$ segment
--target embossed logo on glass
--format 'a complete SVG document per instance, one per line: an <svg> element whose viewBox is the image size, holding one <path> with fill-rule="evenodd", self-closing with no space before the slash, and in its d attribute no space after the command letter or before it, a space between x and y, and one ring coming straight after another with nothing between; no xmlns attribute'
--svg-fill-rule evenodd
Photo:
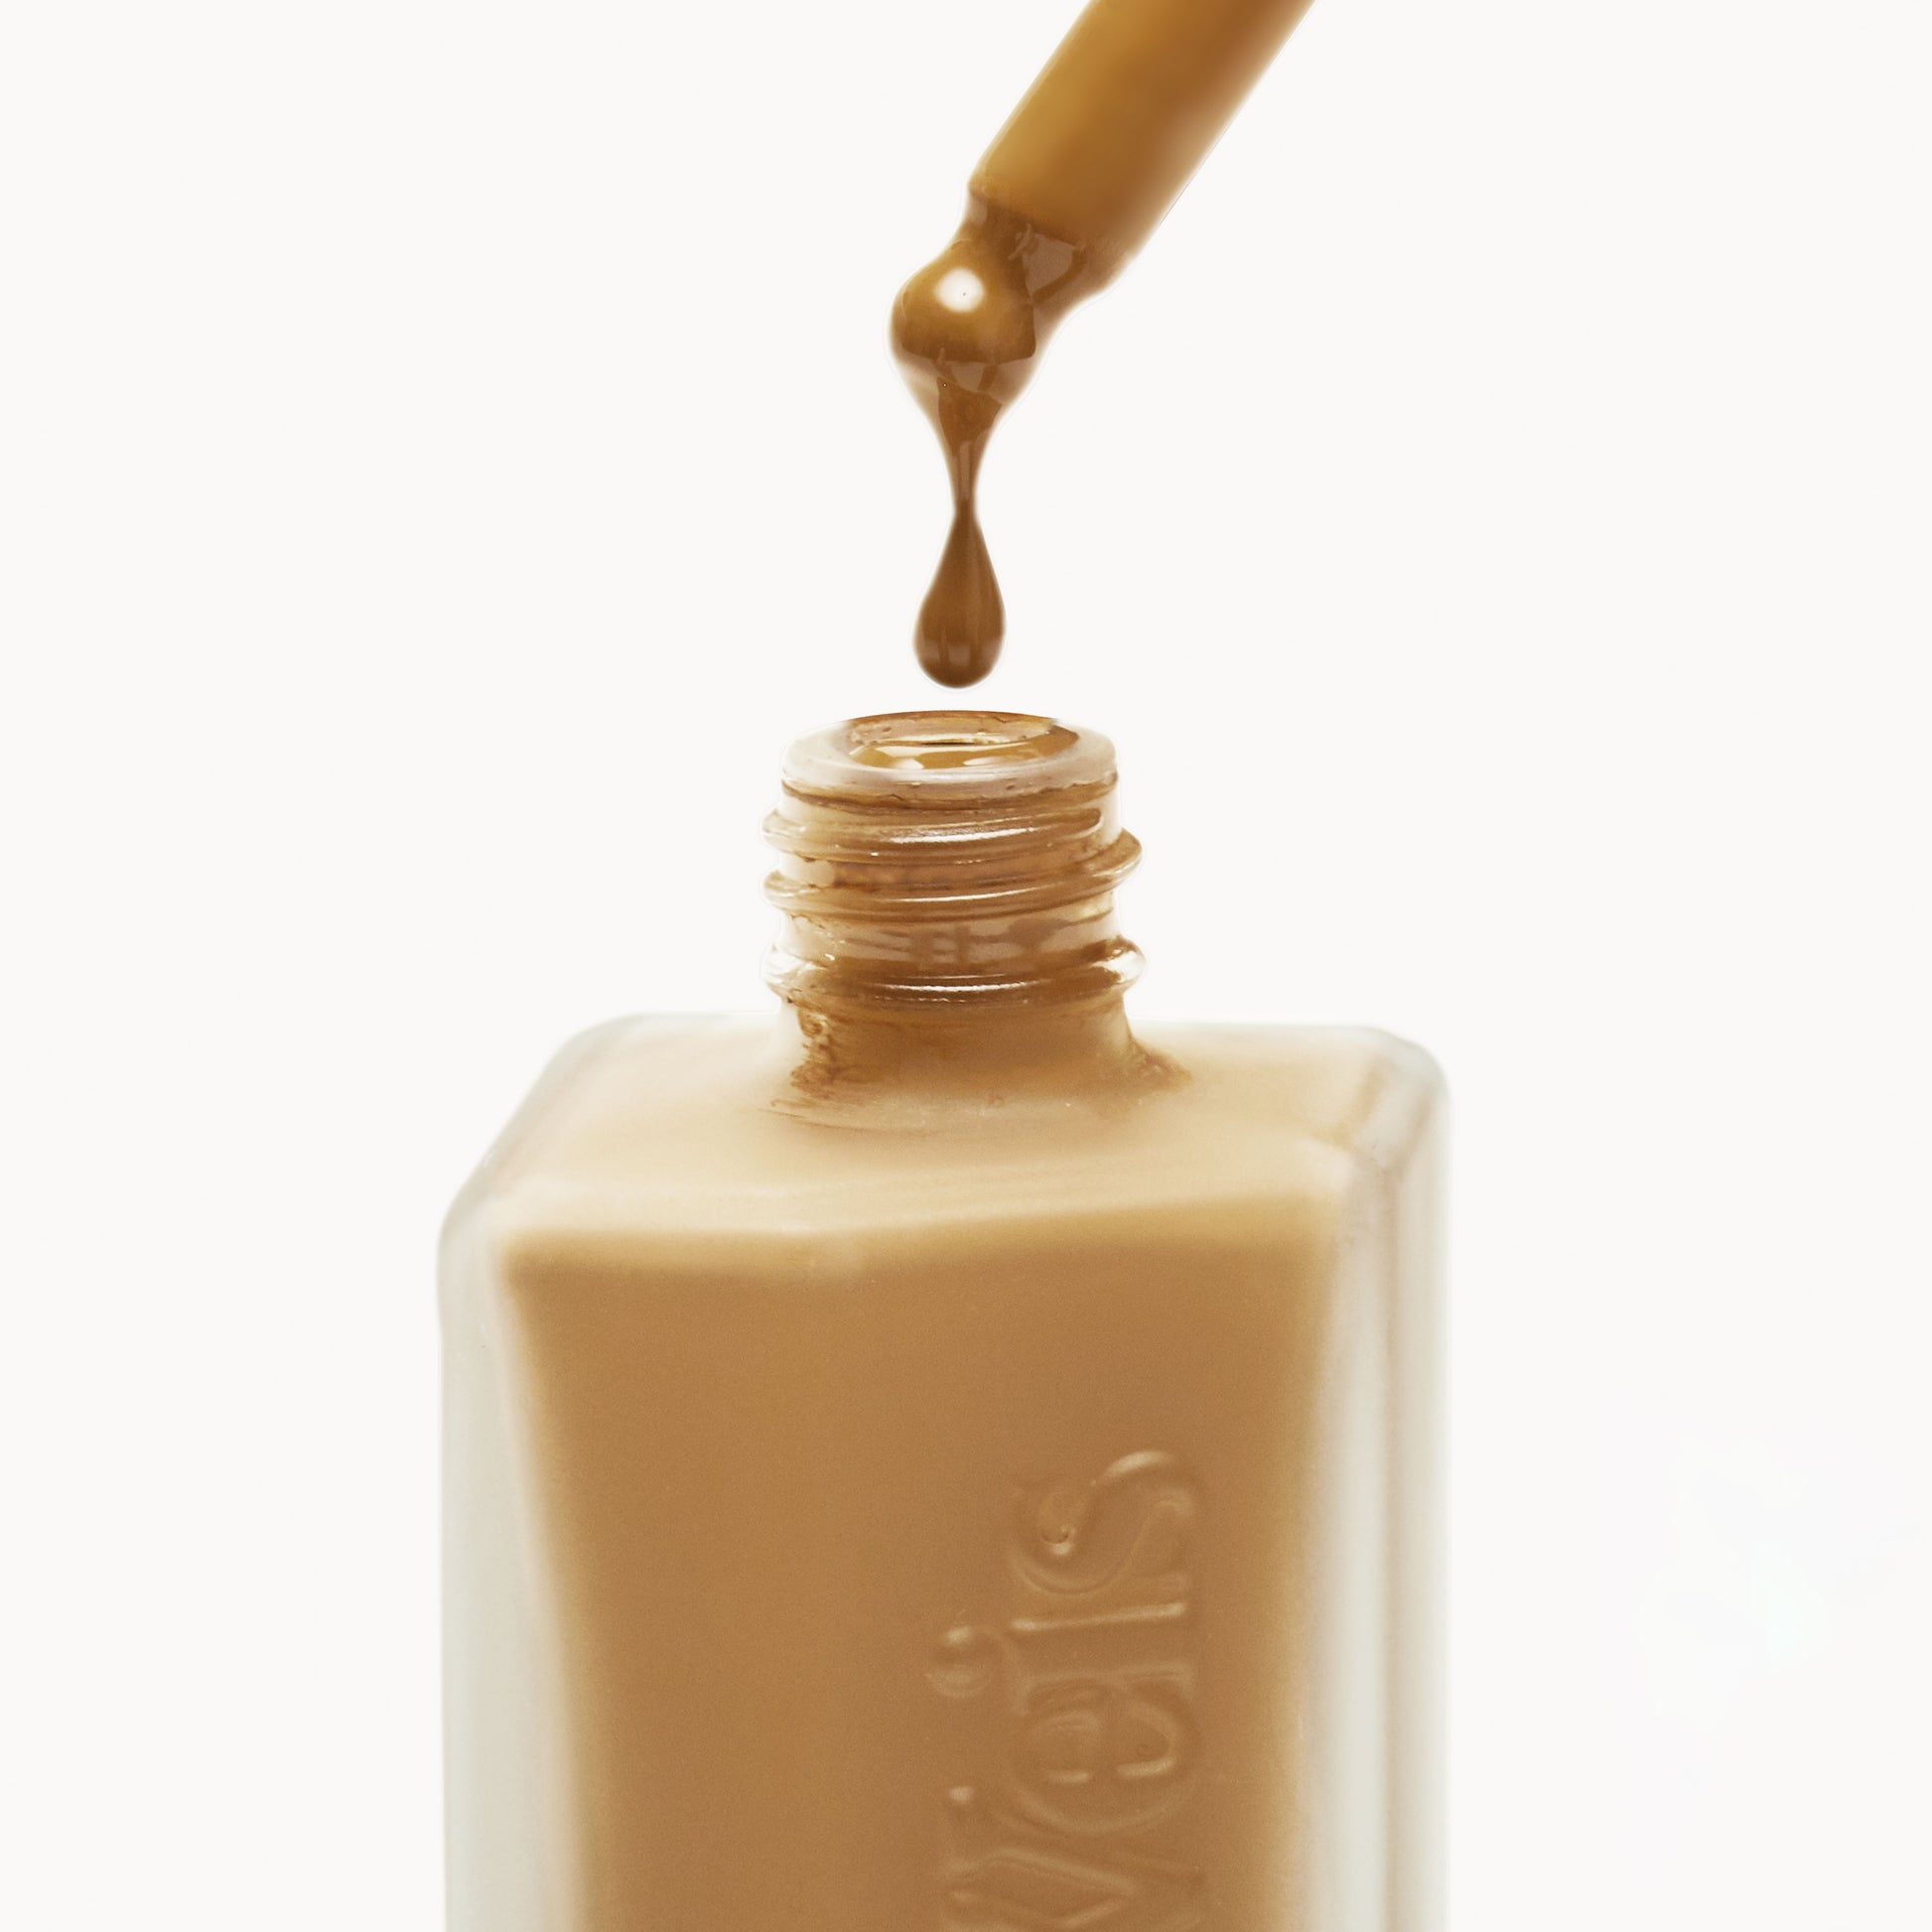
<svg viewBox="0 0 1932 1932"><path fill-rule="evenodd" d="M1122 1457L1092 1478L1066 1478L1024 1489L1017 1502L1003 1601L993 1621L957 1624L942 1636L927 1679L939 1697L988 1711L992 1740L969 1776L947 1792L952 1845L942 1880L943 1932L1183 1932L1201 1921L1205 1878L1197 1868L1153 1855L1140 1841L1188 1801L1198 1766L1192 1629L1195 1607L1187 1557L1199 1506L1197 1484L1171 1454L1147 1450Z"/></svg>

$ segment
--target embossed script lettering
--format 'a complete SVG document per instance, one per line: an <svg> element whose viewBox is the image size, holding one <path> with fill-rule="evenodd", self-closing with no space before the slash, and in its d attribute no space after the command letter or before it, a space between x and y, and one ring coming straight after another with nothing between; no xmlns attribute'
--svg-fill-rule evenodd
<svg viewBox="0 0 1932 1932"><path fill-rule="evenodd" d="M1182 1932L1201 1923L1205 1874L1148 1852L1138 1839L1186 1803L1195 1777L1199 1744L1193 1711L1193 1590L1186 1558L1199 1503L1196 1484L1173 1456L1151 1451L1124 1456L1090 1479L1062 1479L1025 1489L1018 1500L1004 1612L991 1624L959 1624L943 1635L928 1680L941 1697L987 1709L993 1734L981 1761L950 1790L951 1852L941 1883L943 1932Z"/></svg>

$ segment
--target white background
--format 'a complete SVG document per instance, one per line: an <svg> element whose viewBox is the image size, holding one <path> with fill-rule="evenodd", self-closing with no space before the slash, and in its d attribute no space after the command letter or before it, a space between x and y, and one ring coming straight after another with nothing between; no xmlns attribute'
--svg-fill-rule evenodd
<svg viewBox="0 0 1932 1932"><path fill-rule="evenodd" d="M19 1930L433 1928L439 1909L433 1237L443 1204L555 1041L613 1011L756 1006L766 913L757 830L785 741L827 718L929 701L905 639L945 520L940 464L883 345L891 293L951 231L967 170L1072 13L1070 0L749 0L744 4L14 0L0 19L0 819L3 828L0 1921ZM1167 225L1116 289L1070 323L989 462L986 509L1013 624L990 704L1061 712L1114 734L1147 863L1124 905L1151 958L1144 1013L1381 1022L1433 1045L1456 1092L1452 1885L1456 1932L1924 1927L1932 1913L1932 1502L1927 707L1932 24L1909 0L1659 0L1610 10L1530 0L1322 0Z"/></svg>

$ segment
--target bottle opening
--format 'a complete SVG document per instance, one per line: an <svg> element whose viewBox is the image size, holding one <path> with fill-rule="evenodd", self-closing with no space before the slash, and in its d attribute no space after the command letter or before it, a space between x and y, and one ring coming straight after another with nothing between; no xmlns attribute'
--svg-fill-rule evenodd
<svg viewBox="0 0 1932 1932"><path fill-rule="evenodd" d="M1112 782L1115 768L1114 748L1104 737L1041 717L979 711L936 711L877 715L833 725L796 743L787 757L784 775L787 788L832 796L917 789L919 795L1034 793Z"/></svg>
<svg viewBox="0 0 1932 1932"><path fill-rule="evenodd" d="M1003 766L1035 762L1073 750L1079 734L1041 718L979 713L964 713L906 717L884 717L858 722L850 729L851 757L858 764L909 771Z"/></svg>

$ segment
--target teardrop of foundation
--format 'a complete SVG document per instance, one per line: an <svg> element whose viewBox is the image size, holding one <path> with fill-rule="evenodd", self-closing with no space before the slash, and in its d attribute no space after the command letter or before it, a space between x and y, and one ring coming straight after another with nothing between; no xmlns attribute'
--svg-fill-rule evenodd
<svg viewBox="0 0 1932 1932"><path fill-rule="evenodd" d="M997 661L1004 640L1005 619L1002 595L971 496L957 505L948 538L917 621L914 644L920 665L935 682L955 688L973 685L987 676Z"/></svg>

